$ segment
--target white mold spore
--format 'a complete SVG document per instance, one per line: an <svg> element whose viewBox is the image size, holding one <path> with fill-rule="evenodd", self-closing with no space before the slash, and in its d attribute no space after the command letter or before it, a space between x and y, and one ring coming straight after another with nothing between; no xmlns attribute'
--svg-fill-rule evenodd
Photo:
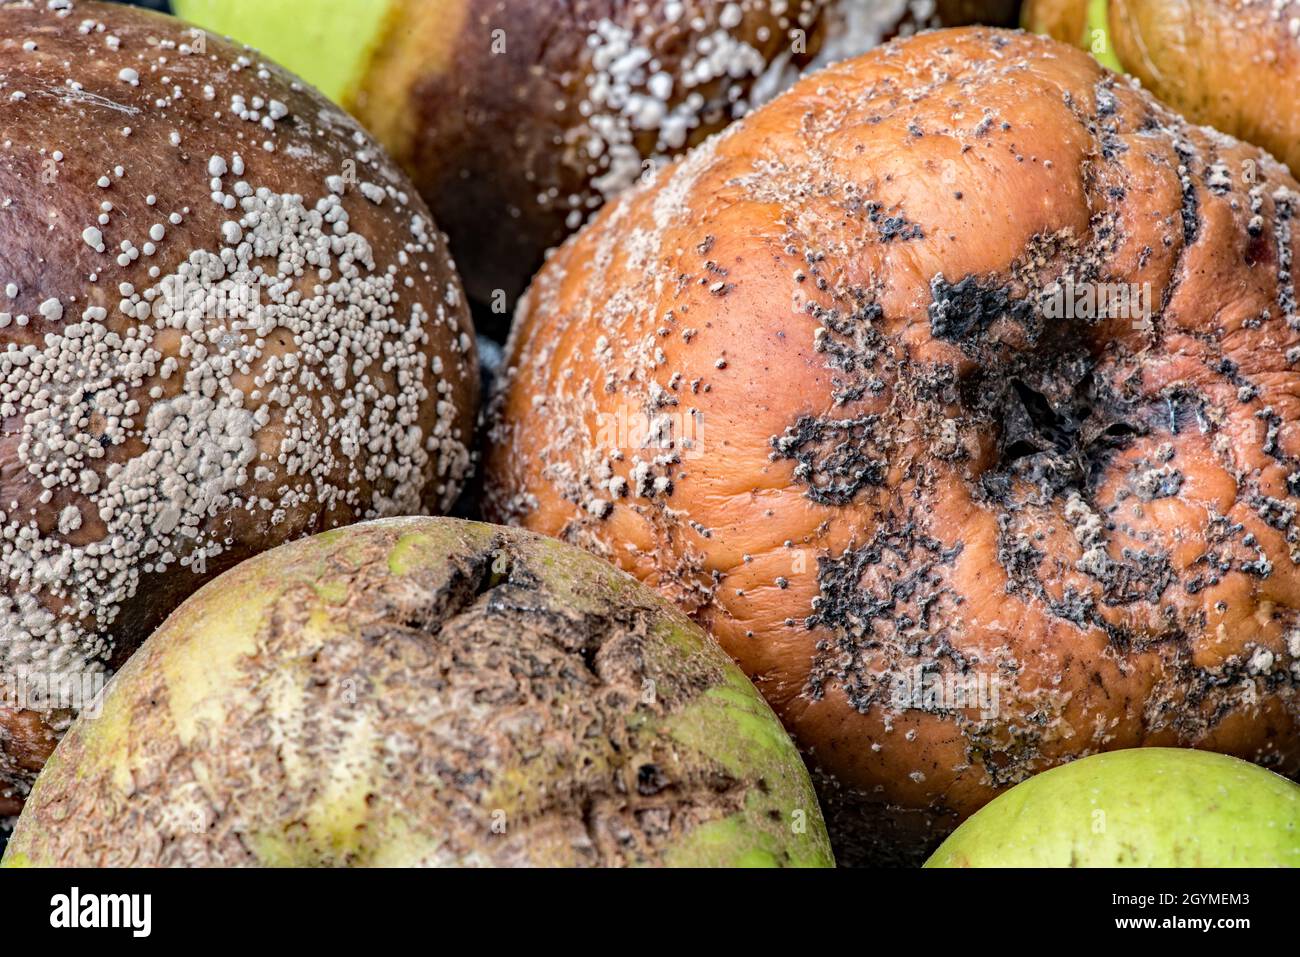
<svg viewBox="0 0 1300 957"><path fill-rule="evenodd" d="M10 344L0 354L0 415L23 420L17 460L50 498L68 493L80 499L100 534L83 546L61 540L83 526L82 509L69 505L61 512L57 536L40 532L41 503L9 503L0 565L12 587L0 604L0 663L6 670L34 665L53 653L82 668L108 651L102 642L120 603L134 595L142 575L214 559L227 547L223 534L209 529L208 517L232 510L260 513L273 525L278 513L310 503L324 510L342 504L362 515L418 511L433 442L447 435L454 419L449 405L434 436L425 436L416 422L436 383L423 354L430 318L422 306L400 307L398 271L378 270L366 238L349 230L347 210L333 194L309 204L301 197L250 186L240 204L243 216L222 226L222 244L192 253L179 270L140 292L125 286L117 311L138 321L124 334L109 332L104 308L95 306L39 344ZM257 466L270 463L284 485L248 495ZM16 597L41 595L76 613L54 617ZM104 469L96 466L108 452L129 444L141 452ZM366 372L379 367L396 376L397 390L383 392ZM386 501L364 501L358 487L391 485ZM40 310L48 320L63 312L55 299ZM160 390L147 409L142 409L142 391Z"/></svg>
<svg viewBox="0 0 1300 957"><path fill-rule="evenodd" d="M448 508L470 466L458 396L472 349L456 284L434 282L429 265L446 259L441 239L409 201L397 170L342 113L295 117L289 81L245 56L233 63L216 53L187 67L174 61L177 40L145 35L127 23L90 59L95 72L57 87L25 75L1 45L0 109L24 111L14 129L68 129L52 119L73 110L105 121L124 154L88 159L80 142L0 142L0 201L28 215L47 196L61 196L67 260L86 272L0 253L0 290L27 310L0 298L0 415L4 471L0 526L0 675L85 673L106 670L122 608L160 574L182 569L201 574L221 555L315 529L328 517L359 519L420 512L430 500ZM25 175L54 146L66 178L83 169L80 191ZM197 120L230 126L220 154L188 156L183 141L207 141ZM331 187L340 152L370 179L355 197ZM44 7L0 1L0 16L48 17ZM371 236L352 222L363 214L368 225L383 215L396 238ZM58 48L66 29L50 29L27 62ZM133 144L171 142L156 167ZM224 121L194 106L215 98L232 104ZM70 0L51 0L47 10L64 17L74 8ZM129 141L121 136L122 112L135 116ZM104 33L103 23L84 21L82 35ZM284 189L311 179L307 196ZM60 70L75 71L76 61L61 57ZM6 797L5 768L0 766L0 797ZM432 341L453 343L436 355ZM9 107L13 92L28 101Z"/></svg>
<svg viewBox="0 0 1300 957"><path fill-rule="evenodd" d="M875 4L853 0L737 0L724 4L695 5L685 0L672 0L637 22L628 17L599 19L588 25L585 90L576 107L583 124L575 135L596 195L540 196L542 204L558 203L570 206L570 225L576 227L587 213L630 186L649 168L657 167L688 145L695 131L741 116L793 84L807 67L812 69L871 50L897 31L933 22L934 0L884 0ZM680 46L685 51L668 62L659 51Z"/></svg>

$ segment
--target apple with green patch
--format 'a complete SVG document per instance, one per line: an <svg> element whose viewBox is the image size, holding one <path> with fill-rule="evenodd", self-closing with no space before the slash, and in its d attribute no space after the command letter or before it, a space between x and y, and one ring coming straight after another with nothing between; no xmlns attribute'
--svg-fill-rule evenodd
<svg viewBox="0 0 1300 957"><path fill-rule="evenodd" d="M99 719L84 716L73 725L35 786L3 859L7 865L66 866L172 865L831 866L830 847L808 774L776 717L750 683L712 640L658 595L599 559L552 539L517 530L447 519L413 518L382 521L330 532L263 554L216 579L176 611L110 683Z"/></svg>
<svg viewBox="0 0 1300 957"><path fill-rule="evenodd" d="M1108 0L1026 0L1021 9L1021 26L1031 32L1046 35L1090 51L1101 64L1117 73L1124 73L1125 69L1115 50L1111 32Z"/></svg>
<svg viewBox="0 0 1300 957"><path fill-rule="evenodd" d="M1245 760L1210 752L1190 749L1142 748L1096 754L1055 768L1028 779L992 801L962 824L928 860L926 867L1300 867L1300 785Z"/></svg>

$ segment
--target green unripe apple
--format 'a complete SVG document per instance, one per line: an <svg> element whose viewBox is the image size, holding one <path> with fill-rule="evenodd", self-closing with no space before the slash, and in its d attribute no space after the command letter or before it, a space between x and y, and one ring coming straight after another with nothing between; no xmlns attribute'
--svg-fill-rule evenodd
<svg viewBox="0 0 1300 957"><path fill-rule="evenodd" d="M1034 776L992 801L962 824L928 860L926 867L1243 867L1300 866L1300 785L1249 762L1203 750L1142 748L1093 755Z"/></svg>
<svg viewBox="0 0 1300 957"><path fill-rule="evenodd" d="M1117 73L1125 73L1125 65L1120 61L1110 37L1110 15L1109 0L1026 0L1021 8L1021 26L1033 34L1042 34L1088 51L1102 66Z"/></svg>
<svg viewBox="0 0 1300 957"><path fill-rule="evenodd" d="M1124 73L1125 69L1116 52L1111 38L1108 0L1026 0L1021 9L1021 26L1031 32L1047 35L1089 51L1104 66L1118 73Z"/></svg>
<svg viewBox="0 0 1300 957"><path fill-rule="evenodd" d="M1083 44L1103 66L1122 74L1125 70L1116 53L1110 34L1108 0L1088 0L1086 23Z"/></svg>
<svg viewBox="0 0 1300 957"><path fill-rule="evenodd" d="M110 683L101 708L82 712L39 778L7 848L6 865L63 866L178 865L831 866L829 843L807 772L772 710L718 646L663 598L598 558L532 533L449 519L410 518L355 525L265 553L211 582L174 613Z"/></svg>
<svg viewBox="0 0 1300 957"><path fill-rule="evenodd" d="M209 31L254 45L278 61L283 66L308 80L331 99L347 107L399 7L395 0L313 0L308 4L292 0L173 0L173 8L178 16Z"/></svg>

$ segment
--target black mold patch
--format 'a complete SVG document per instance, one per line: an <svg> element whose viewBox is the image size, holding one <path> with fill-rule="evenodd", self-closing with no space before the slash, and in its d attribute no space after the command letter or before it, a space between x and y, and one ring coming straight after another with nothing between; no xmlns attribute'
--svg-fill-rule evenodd
<svg viewBox="0 0 1300 957"><path fill-rule="evenodd" d="M852 501L864 488L883 486L888 464L883 444L877 436L880 423L880 416L869 415L856 418L835 420L803 416L781 436L771 439L773 458L796 461L794 479L806 485L809 498L821 505L844 505Z"/></svg>
<svg viewBox="0 0 1300 957"><path fill-rule="evenodd" d="M870 202L867 206L869 220L878 227L880 234L880 242L886 243L896 240L901 241L920 240L924 238L924 234L919 224L913 223L901 214L889 216L885 216L883 205L878 202Z"/></svg>
<svg viewBox="0 0 1300 957"><path fill-rule="evenodd" d="M939 340L959 342L973 338L984 332L995 322L1004 316L1023 323L1033 315L1033 309L1030 300L1014 298L1011 285L998 285L974 276L967 276L954 284L948 282L941 273L931 280L932 302L928 308L932 334Z"/></svg>
<svg viewBox="0 0 1300 957"><path fill-rule="evenodd" d="M1288 324L1293 327L1300 323L1300 319L1297 315L1297 303L1295 281L1293 273L1292 226L1294 211L1290 202L1284 199L1276 202L1275 240L1277 245L1278 275L1278 302L1281 315Z"/></svg>
<svg viewBox="0 0 1300 957"><path fill-rule="evenodd" d="M1199 232L1199 198L1192 172L1192 167L1196 157L1189 143L1179 142L1174 146L1180 165L1178 171L1181 187L1182 198L1181 203L1181 213L1184 249L1191 247L1197 239Z"/></svg>
<svg viewBox="0 0 1300 957"><path fill-rule="evenodd" d="M823 626L832 629L836 637L819 641L805 692L817 700L828 684L842 689L855 709L865 713L873 704L886 700L892 686L887 677L898 669L872 667L874 658L895 665L900 657L921 663L947 657L963 670L970 664L948 643L941 606L957 606L963 599L944 584L944 569L951 566L964 547L960 544L949 547L924 532L914 517L886 517L871 540L859 547L851 547L839 556L818 559L819 594L805 623L810 630Z"/></svg>
<svg viewBox="0 0 1300 957"><path fill-rule="evenodd" d="M1118 126L1117 117L1118 103L1113 91L1114 81L1112 77L1106 76L1096 84L1094 92L1096 111L1092 124L1101 146L1102 157L1107 161L1112 161L1121 154L1127 151L1128 147L1118 134Z"/></svg>

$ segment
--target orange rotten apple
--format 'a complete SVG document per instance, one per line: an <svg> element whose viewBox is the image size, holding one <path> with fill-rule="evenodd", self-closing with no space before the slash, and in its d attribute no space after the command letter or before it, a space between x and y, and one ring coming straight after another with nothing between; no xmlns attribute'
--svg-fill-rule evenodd
<svg viewBox="0 0 1300 957"><path fill-rule="evenodd" d="M1300 323L1296 303L1300 192L1285 168L1257 149L1189 122L1076 49L1044 38L975 27L922 34L813 75L613 204L549 260L522 302L507 355L507 381L494 402L486 497L488 516L551 534L600 554L662 590L716 636L771 702L812 765L841 861L920 859L954 826L1011 785L1071 758L1113 749L1166 744L1224 751L1292 776L1300 770L1300 398ZM646 420L648 441L611 446L605 424L622 416Z"/></svg>

